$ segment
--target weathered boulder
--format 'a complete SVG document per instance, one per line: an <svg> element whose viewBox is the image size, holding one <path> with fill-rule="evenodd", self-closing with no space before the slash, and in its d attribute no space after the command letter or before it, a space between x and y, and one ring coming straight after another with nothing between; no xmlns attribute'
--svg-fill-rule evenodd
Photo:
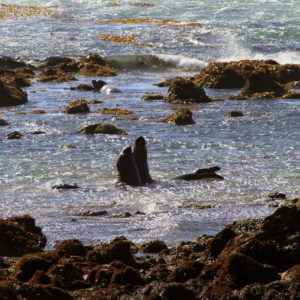
<svg viewBox="0 0 300 300"><path fill-rule="evenodd" d="M227 112L225 115L232 118L237 117L241 117L245 115L240 111L229 111L231 112Z"/></svg>
<svg viewBox="0 0 300 300"><path fill-rule="evenodd" d="M151 241L141 245L139 249L140 252L145 253L158 253L164 250L167 250L168 248L166 244L163 241L159 240L154 240L152 241Z"/></svg>
<svg viewBox="0 0 300 300"><path fill-rule="evenodd" d="M13 84L11 84L7 85L7 84L0 80L0 107L3 106L10 106L23 104L28 102L27 95L27 93L17 86Z"/></svg>
<svg viewBox="0 0 300 300"><path fill-rule="evenodd" d="M79 65L79 73L80 75L89 76L115 76L117 75L115 71L107 64L105 62L103 58L97 54L91 53L86 57L84 58L83 63Z"/></svg>
<svg viewBox="0 0 300 300"><path fill-rule="evenodd" d="M177 125L191 125L195 124L195 122L192 117L192 111L186 108L179 108L172 114L165 119L160 122L162 122Z"/></svg>
<svg viewBox="0 0 300 300"><path fill-rule="evenodd" d="M46 67L38 76L38 82L66 82L75 81L77 80L74 76L68 75L63 71L57 67Z"/></svg>
<svg viewBox="0 0 300 300"><path fill-rule="evenodd" d="M5 219L0 219L0 255L5 256L20 256L27 253L36 252L42 251L46 243L46 238L42 232L41 233L41 228L35 225L35 220L31 217L27 215L22 216L18 216Z"/></svg>
<svg viewBox="0 0 300 300"><path fill-rule="evenodd" d="M54 254L55 255L59 257L62 257L68 255L83 256L86 254L86 250L82 243L78 240L76 239L72 239L70 240L66 240L64 241L55 249Z"/></svg>
<svg viewBox="0 0 300 300"><path fill-rule="evenodd" d="M82 134L114 134L127 135L126 131L123 130L118 128L111 124L107 123L98 123L94 124L88 125L80 129L77 133Z"/></svg>
<svg viewBox="0 0 300 300"><path fill-rule="evenodd" d="M71 114L85 113L89 113L90 111L89 107L86 100L81 99L77 99L68 103L67 107L66 108L66 113Z"/></svg>
<svg viewBox="0 0 300 300"><path fill-rule="evenodd" d="M230 97L230 99L247 99L268 98L274 98L281 97L287 93L287 90L277 82L275 81L268 70L264 69L259 69L261 70L256 71L251 74L247 80L246 84L239 95Z"/></svg>
<svg viewBox="0 0 300 300"><path fill-rule="evenodd" d="M164 98L164 102L171 103L205 103L213 101L206 94L204 90L201 86L196 85L190 80L189 80L182 78L175 78L172 82L168 89L168 93L166 97Z"/></svg>

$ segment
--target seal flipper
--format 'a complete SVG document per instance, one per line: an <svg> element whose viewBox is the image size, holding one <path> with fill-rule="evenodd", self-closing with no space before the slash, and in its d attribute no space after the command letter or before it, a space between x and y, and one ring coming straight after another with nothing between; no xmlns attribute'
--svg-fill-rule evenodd
<svg viewBox="0 0 300 300"><path fill-rule="evenodd" d="M199 169L195 172L194 173L198 175L204 174L207 173L213 173L217 171L221 170L221 167L215 166L214 167L208 168Z"/></svg>
<svg viewBox="0 0 300 300"><path fill-rule="evenodd" d="M132 186L141 186L142 182L133 156L132 153L131 147L126 147L118 158L116 166L118 171L118 181Z"/></svg>
<svg viewBox="0 0 300 300"><path fill-rule="evenodd" d="M217 171L221 169L220 167L216 166L215 167L199 169L193 173L189 174L185 174L174 178L172 179L179 180L184 180L188 181L195 180L206 180L215 179L221 180L225 179L221 176L215 173L215 171Z"/></svg>
<svg viewBox="0 0 300 300"><path fill-rule="evenodd" d="M141 136L136 139L133 149L133 154L138 170L142 183L143 184L152 183L153 181L149 172L148 164L147 159L147 155L146 142L143 136Z"/></svg>

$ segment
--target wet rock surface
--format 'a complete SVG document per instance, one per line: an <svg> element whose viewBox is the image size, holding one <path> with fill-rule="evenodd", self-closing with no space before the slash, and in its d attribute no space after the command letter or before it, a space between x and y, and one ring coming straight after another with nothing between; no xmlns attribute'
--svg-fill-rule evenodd
<svg viewBox="0 0 300 300"><path fill-rule="evenodd" d="M82 128L77 132L80 134L115 134L126 135L127 133L123 130L118 128L113 125L106 123L98 123L94 124L88 125Z"/></svg>
<svg viewBox="0 0 300 300"><path fill-rule="evenodd" d="M176 79L172 80L169 86L167 95L164 100L164 102L171 103L204 103L212 101L206 94L204 90L201 86L194 84L194 82L190 80L183 78L174 78Z"/></svg>
<svg viewBox="0 0 300 300"><path fill-rule="evenodd" d="M237 222L229 224L215 236L202 236L195 242L183 242L174 247L168 248L163 241L155 240L140 246L135 245L124 237L118 237L107 244L85 246L77 239L63 241L54 251L27 251L32 253L25 254L24 245L14 244L14 253L10 247L9 252L17 256L24 255L19 259L10 259L5 258L0 260L0 299L17 299L21 296L30 299L87 299L262 299L298 299L300 295L300 237L300 199L288 200L271 215L261 220L247 220L246 224L255 223L252 233L237 229ZM14 239L15 235L19 236L21 231L29 236L41 232L36 227L32 218L26 216L1 220L0 229L4 224L15 228L8 237L16 242L26 238ZM135 255L136 251L148 253L158 253L151 255ZM6 255L2 246L0 254ZM4 244L1 239L0 247ZM3 230L0 236L3 239ZM8 227L4 231L9 232Z"/></svg>
<svg viewBox="0 0 300 300"><path fill-rule="evenodd" d="M4 81L0 79L0 107L3 106L10 106L23 104L27 102L28 102L27 95L27 93L21 89L21 88L16 85L12 83L10 84L5 83Z"/></svg>
<svg viewBox="0 0 300 300"><path fill-rule="evenodd" d="M192 117L192 113L189 109L185 108L179 108L172 114L165 119L160 122L167 123L177 125L191 125L195 124L195 122Z"/></svg>

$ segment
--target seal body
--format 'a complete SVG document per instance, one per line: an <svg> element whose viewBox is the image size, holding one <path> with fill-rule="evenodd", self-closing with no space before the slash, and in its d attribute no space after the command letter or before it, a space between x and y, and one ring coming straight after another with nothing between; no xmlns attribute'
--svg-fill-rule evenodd
<svg viewBox="0 0 300 300"><path fill-rule="evenodd" d="M118 158L116 166L117 166L118 174L118 181L125 184L133 186L140 186L143 184L142 183L138 170L134 157L132 153L131 147L126 147Z"/></svg>
<svg viewBox="0 0 300 300"><path fill-rule="evenodd" d="M153 180L150 175L148 166L147 157L146 141L145 141L144 137L141 136L136 139L133 149L133 154L138 170L142 183L143 184L151 183L154 181Z"/></svg>
<svg viewBox="0 0 300 300"><path fill-rule="evenodd" d="M102 80L92 80L93 88L94 86L94 91L110 94L111 93L122 93L121 89L115 88L108 86L106 82Z"/></svg>
<svg viewBox="0 0 300 300"><path fill-rule="evenodd" d="M188 181L195 180L210 180L214 179L221 180L225 179L221 176L215 173L217 171L221 169L220 167L216 166L215 167L199 169L193 173L189 174L185 174L174 178L172 179L179 180L184 180Z"/></svg>

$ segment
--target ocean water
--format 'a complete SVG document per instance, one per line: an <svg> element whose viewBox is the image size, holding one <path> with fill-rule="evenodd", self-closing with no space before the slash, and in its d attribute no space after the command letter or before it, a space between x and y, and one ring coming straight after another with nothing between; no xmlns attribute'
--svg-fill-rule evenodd
<svg viewBox="0 0 300 300"><path fill-rule="evenodd" d="M152 239L163 239L169 246L183 240L194 240L203 233L216 234L226 223L236 220L266 216L275 209L269 206L268 194L277 191L286 193L289 198L300 197L300 137L299 133L300 113L300 99L288 100L227 101L196 105L193 115L196 125L179 127L157 122L170 114L174 106L157 101L149 102L140 100L146 91L166 94L167 90L153 85L169 77L195 75L212 60L273 59L281 63L300 63L300 1L243 1L239 0L219 1L91 1L34 1L24 0L21 5L16 1L0 1L0 55L13 57L35 63L51 56L81 56L93 52L105 57L116 68L118 76L104 78L108 83L121 89L124 93L113 96L97 93L70 91L69 87L82 83L89 83L95 78L76 76L79 82L65 83L37 83L26 89L30 101L25 105L0 109L0 118L10 122L10 126L0 127L0 218L27 213L34 217L48 239L47 247L52 248L53 242L76 237L86 244L108 241L117 236L124 235L139 244ZM115 184L117 157L123 148L134 143L135 138L141 135L146 138L148 145L148 159L151 175L157 181L152 185L138 188L122 187ZM215 164L222 168L218 173L225 177L224 181L178 182L171 179L176 176ZM127 131L127 136L106 135L84 136L75 133L84 125L105 120ZM92 113L86 115L67 115L50 111L64 109L68 102L77 98L104 100L102 104L89 105ZM124 121L113 115L93 113L102 107L131 109L139 121ZM77 190L57 191L50 187L60 183L78 184L81 188ZM225 90L205 90L210 97L223 97L240 92ZM84 217L75 214L89 210L94 211L107 210L108 216ZM223 115L230 110L240 110L246 115L242 118L231 119ZM21 140L7 140L7 134L15 129L25 134ZM15 114L38 109L46 110L47 114ZM113 42L106 39L123 36L128 42ZM206 209L194 209L200 204L213 206ZM36 130L46 131L45 135L31 135ZM130 212L132 217L122 218L124 212ZM72 143L72 148L63 146Z"/></svg>

